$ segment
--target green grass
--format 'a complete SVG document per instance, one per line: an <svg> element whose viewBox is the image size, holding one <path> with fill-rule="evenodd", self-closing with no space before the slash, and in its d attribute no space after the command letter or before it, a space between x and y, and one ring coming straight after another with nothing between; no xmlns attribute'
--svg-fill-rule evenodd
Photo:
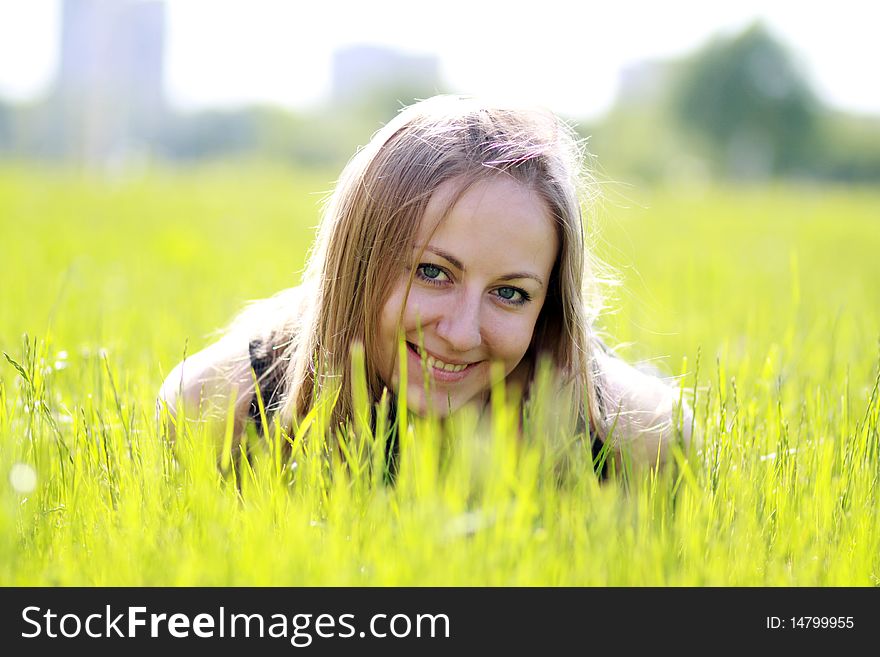
<svg viewBox="0 0 880 657"><path fill-rule="evenodd" d="M704 449L660 472L596 483L581 445L562 448L568 436L551 423L550 402L542 401L522 443L512 438L516 418L500 399L488 421L464 412L446 427L418 420L403 436L402 468L396 487L382 486L370 460L380 448L367 437L349 444L350 468L323 456L316 436L293 447L297 469L283 468L278 437L248 439L248 460L239 468L216 466L217 427L181 426L175 449L170 449L154 416L154 396L162 379L183 354L203 347L245 302L298 282L321 200L335 175L239 165L108 180L30 169L0 168L0 344L11 360L0 359L0 585L877 585L880 578L878 339L880 335L880 194L868 190L777 187L648 190L609 188L599 215L599 254L616 267L622 281L601 324L625 355L680 379L693 400Z"/></svg>

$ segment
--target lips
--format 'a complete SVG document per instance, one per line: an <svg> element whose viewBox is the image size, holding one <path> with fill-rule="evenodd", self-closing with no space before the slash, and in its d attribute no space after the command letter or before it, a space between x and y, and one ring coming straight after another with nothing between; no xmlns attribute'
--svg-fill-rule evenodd
<svg viewBox="0 0 880 657"><path fill-rule="evenodd" d="M474 363L455 363L444 361L426 352L422 352L417 346L410 342L406 342L411 353L421 360L423 356L428 367L436 374L441 372L445 374L459 374L471 369L481 361Z"/></svg>

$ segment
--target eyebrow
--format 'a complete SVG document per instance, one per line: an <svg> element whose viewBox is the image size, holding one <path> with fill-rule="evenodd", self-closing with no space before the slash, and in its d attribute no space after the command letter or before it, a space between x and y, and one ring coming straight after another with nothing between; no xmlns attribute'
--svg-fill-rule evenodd
<svg viewBox="0 0 880 657"><path fill-rule="evenodd" d="M461 261L447 251L428 245L424 250L439 256L446 260L463 273L466 269ZM505 281L510 281L520 279L529 279L533 280L543 287L544 283L542 277L530 272L524 271L507 274L498 278L498 280Z"/></svg>

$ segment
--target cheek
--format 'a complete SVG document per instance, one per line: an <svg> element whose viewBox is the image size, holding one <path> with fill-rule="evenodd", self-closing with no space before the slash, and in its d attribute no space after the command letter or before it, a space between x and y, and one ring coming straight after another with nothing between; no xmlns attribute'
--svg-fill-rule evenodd
<svg viewBox="0 0 880 657"><path fill-rule="evenodd" d="M504 361L510 370L516 366L527 351L532 339L538 313L533 314L512 316L503 316L495 320L490 327L491 333L490 338L494 357Z"/></svg>
<svg viewBox="0 0 880 657"><path fill-rule="evenodd" d="M380 338L383 343L382 348L389 350L396 347L398 325L407 333L417 330L418 325L425 323L425 318L431 314L432 302L433 300L414 285L410 289L408 297L406 293L406 279L402 278L395 285L388 299L384 305L380 317Z"/></svg>
<svg viewBox="0 0 880 657"><path fill-rule="evenodd" d="M391 352L396 341L397 327L404 298L405 289L403 285L397 283L382 308L379 319L379 329L378 336L380 343L380 348L383 354L387 354Z"/></svg>
<svg viewBox="0 0 880 657"><path fill-rule="evenodd" d="M409 335L414 335L421 328L423 329L439 318L447 307L449 300L432 290L426 290L414 284L409 292L402 318L402 327L404 332ZM396 298L395 305L397 314L394 318L395 326L399 317L400 309L403 304L405 290L403 286Z"/></svg>
<svg viewBox="0 0 880 657"><path fill-rule="evenodd" d="M392 380L394 357L396 344L397 326L403 299L403 291L397 284L382 307L378 317L378 327L376 335L377 344L376 349L378 356L377 370L383 381L389 384Z"/></svg>

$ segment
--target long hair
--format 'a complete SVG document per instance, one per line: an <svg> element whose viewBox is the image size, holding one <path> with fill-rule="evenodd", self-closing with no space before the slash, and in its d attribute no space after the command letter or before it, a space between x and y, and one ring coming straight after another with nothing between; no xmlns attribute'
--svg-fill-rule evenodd
<svg viewBox="0 0 880 657"><path fill-rule="evenodd" d="M364 348L368 395L377 402L390 382L382 381L378 332L380 312L399 277L404 274L429 199L444 182L456 180L458 193L448 203L447 212L471 185L490 176L509 175L543 199L557 227L559 250L552 272L547 295L527 351L515 373L526 382L526 392L533 379L539 358L547 357L566 380L581 390L581 416L597 429L598 411L591 355L590 324L599 302L593 260L586 248L582 208L592 208L595 186L585 167L586 152L571 127L548 111L502 107L459 96L438 96L407 107L375 135L346 165L325 207L302 285L297 292L284 292L264 308L276 315L247 323L262 326L283 349L284 377L280 419L288 425L308 412L318 395L329 390L338 391L332 427L352 418L351 348L359 342Z"/></svg>

